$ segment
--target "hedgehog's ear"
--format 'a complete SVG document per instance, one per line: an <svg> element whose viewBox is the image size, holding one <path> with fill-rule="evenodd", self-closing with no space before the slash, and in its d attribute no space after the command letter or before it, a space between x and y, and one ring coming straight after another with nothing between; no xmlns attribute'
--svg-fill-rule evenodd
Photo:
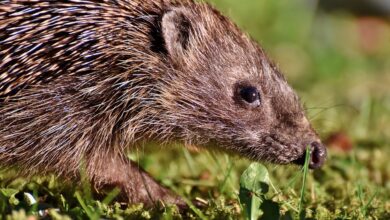
<svg viewBox="0 0 390 220"><path fill-rule="evenodd" d="M187 10L179 8L176 8L168 12L163 15L161 26L163 37L167 52L173 58L178 58L183 56L185 52L188 48L191 31L191 24L188 18L190 12Z"/></svg>

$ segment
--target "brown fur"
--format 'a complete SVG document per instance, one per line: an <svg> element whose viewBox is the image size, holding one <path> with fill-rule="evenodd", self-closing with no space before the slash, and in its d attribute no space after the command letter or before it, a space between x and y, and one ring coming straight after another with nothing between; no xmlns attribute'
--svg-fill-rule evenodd
<svg viewBox="0 0 390 220"><path fill-rule="evenodd" d="M174 141L232 152L253 159L285 164L301 158L307 145L318 146L321 161L315 165L321 165L326 154L324 149L305 116L298 99L281 74L258 46L225 17L208 5L191 1L157 0L150 1L136 0L88 0L50 1L11 0L0 3L0 164L4 166L19 166L24 173L50 172L77 179L82 161L86 161L88 175L96 186L119 185L128 201L152 204L159 200L176 203L182 203L179 199L157 183L134 163L126 160L125 149L133 149L141 143L152 141L163 143ZM260 106L253 107L242 101L236 91L245 85L255 86L260 92Z"/></svg>

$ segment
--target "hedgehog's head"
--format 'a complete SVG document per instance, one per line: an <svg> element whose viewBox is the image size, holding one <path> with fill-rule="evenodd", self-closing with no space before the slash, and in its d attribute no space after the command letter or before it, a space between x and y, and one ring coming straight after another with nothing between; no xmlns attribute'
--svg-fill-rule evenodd
<svg viewBox="0 0 390 220"><path fill-rule="evenodd" d="M208 147L217 147L226 151L236 153L255 160L261 160L284 164L304 160L306 146L311 147L311 158L310 167L315 168L322 165L326 157L326 150L307 119L298 98L279 71L269 60L261 49L249 38L243 34L228 20L210 7L202 5L189 9L184 7L173 8L164 14L161 21L161 29L166 51L166 63L170 73L163 76L159 94L160 106L164 111L160 116L162 130L169 127L176 138L186 143Z"/></svg>

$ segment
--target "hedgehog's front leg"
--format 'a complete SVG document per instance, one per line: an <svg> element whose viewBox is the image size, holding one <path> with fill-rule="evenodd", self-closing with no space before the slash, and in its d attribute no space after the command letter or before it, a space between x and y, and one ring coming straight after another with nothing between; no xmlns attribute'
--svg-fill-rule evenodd
<svg viewBox="0 0 390 220"><path fill-rule="evenodd" d="M147 207L152 207L157 205L161 202L165 204L176 204L181 209L186 207L186 203L177 195L165 187L161 185L155 180L136 163L127 159L123 156L116 156L109 155L90 160L87 167L88 171L88 174L94 186L98 192L102 190L118 188L122 191L118 198L119 201L124 201L131 204L142 203Z"/></svg>

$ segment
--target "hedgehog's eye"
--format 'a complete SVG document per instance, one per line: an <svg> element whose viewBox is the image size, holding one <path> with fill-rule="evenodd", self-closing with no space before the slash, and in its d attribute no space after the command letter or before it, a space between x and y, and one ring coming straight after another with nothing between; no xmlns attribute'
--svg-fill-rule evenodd
<svg viewBox="0 0 390 220"><path fill-rule="evenodd" d="M260 104L260 94L256 87L251 86L247 86L242 88L241 88L239 92L240 97L246 102L250 104L251 105L255 106L259 106Z"/></svg>

